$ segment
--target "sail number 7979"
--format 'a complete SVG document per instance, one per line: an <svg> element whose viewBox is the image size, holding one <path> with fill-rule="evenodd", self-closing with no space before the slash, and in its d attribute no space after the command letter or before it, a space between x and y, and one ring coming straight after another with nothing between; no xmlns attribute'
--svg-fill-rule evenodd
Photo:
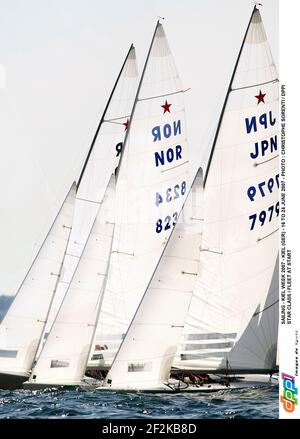
<svg viewBox="0 0 300 439"><path fill-rule="evenodd" d="M267 210L263 210L258 214L254 214L249 216L249 220L251 221L251 225L250 230L253 230L255 227L257 218L261 226L263 226L268 218L268 221L271 222L274 212L275 211L277 218L279 215L279 200L274 207L274 205L271 205Z"/></svg>
<svg viewBox="0 0 300 439"><path fill-rule="evenodd" d="M267 181L263 181L257 184L259 185L255 186L252 186L248 188L247 193L248 196L251 201L254 201L257 194L259 194L263 197L265 197L267 193L272 193L274 188L275 187L279 188L279 174L276 174L275 178L271 178Z"/></svg>

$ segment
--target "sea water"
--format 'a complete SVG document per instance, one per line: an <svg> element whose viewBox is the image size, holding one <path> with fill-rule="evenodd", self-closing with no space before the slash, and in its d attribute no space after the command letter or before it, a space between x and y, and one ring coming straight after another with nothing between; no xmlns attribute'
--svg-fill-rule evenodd
<svg viewBox="0 0 300 439"><path fill-rule="evenodd" d="M218 392L207 395L183 394L152 395L139 393L132 394L109 392L101 392L78 389L74 390L58 390L30 391L26 390L12 391L0 390L0 419L9 418L13 419L22 418L92 418L107 418L111 419L142 418L204 419L237 418L257 419L262 418L278 418L279 413L278 400L278 386Z"/></svg>

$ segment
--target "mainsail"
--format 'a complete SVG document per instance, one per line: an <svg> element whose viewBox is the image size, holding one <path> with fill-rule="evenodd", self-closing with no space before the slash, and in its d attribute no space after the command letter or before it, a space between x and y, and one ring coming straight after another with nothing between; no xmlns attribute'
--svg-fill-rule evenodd
<svg viewBox="0 0 300 439"><path fill-rule="evenodd" d="M269 337L264 339L263 323L264 313L270 313L272 306L276 306L278 295L278 281L272 284L272 301L268 297L278 253L279 181L278 154L278 78L259 10L255 7L237 60L221 116L204 181L204 216L200 271L177 357L174 366L181 369L213 371L256 370L271 371L275 365L278 322L276 318L268 322L273 327L268 331ZM252 349L257 345L257 338L262 337L263 350L256 354L250 351L249 336L253 340ZM247 329L248 348L242 346L246 339L243 335ZM243 351L244 355L237 354Z"/></svg>
<svg viewBox="0 0 300 439"><path fill-rule="evenodd" d="M72 279L66 295L44 346L29 380L24 386L29 387L34 384L51 385L78 385L83 384L83 379L96 326L106 280L114 228L114 194L115 178L113 174L104 197L101 207L98 212L76 270Z"/></svg>
<svg viewBox="0 0 300 439"><path fill-rule="evenodd" d="M37 254L30 268L0 326L0 388L17 387L28 377L36 355L47 319L49 308L53 299L62 267L62 263L69 239L73 216L76 187L74 183Z"/></svg>
<svg viewBox="0 0 300 439"><path fill-rule="evenodd" d="M71 236L64 263L65 275L59 284L61 293L64 297L42 351L39 356L28 386L32 383L55 384L78 384L83 377L89 349L96 325L95 316L98 315L99 303L102 299L102 288L106 281L106 272L111 251L111 240L113 232L114 214L112 207L114 202L114 175L115 169L118 165L123 145L124 136L127 129L137 85L137 71L135 49L131 46L120 72L97 130L79 180L79 186L76 196L75 211Z"/></svg>
<svg viewBox="0 0 300 439"><path fill-rule="evenodd" d="M117 178L116 197L116 221L111 261L107 285L100 315L96 341L101 351L103 365L110 365L133 316L167 242L170 233L178 219L189 185L189 166L184 103L183 98L184 94L164 30L158 21L145 64L138 90Z"/></svg>
<svg viewBox="0 0 300 439"><path fill-rule="evenodd" d="M186 316L191 299L198 270L201 235L199 224L201 220L202 170L200 169L197 174L178 221L169 238L165 249L137 310L105 381L105 385L115 389L157 389L168 383L170 371L183 329Z"/></svg>
<svg viewBox="0 0 300 439"><path fill-rule="evenodd" d="M250 370L254 372L266 371L271 372L279 365L276 363L277 351L278 325L279 321L279 299L278 294L279 272L279 259L278 257L275 267L267 298L264 304L258 306L242 335L229 353L227 358L229 367L233 370L237 371Z"/></svg>
<svg viewBox="0 0 300 439"><path fill-rule="evenodd" d="M47 326L49 330L72 278L96 217L97 213L112 174L118 165L122 150L124 137L126 132L137 87L137 81L138 75L135 48L131 45L110 95L95 134L83 168L78 180L73 226L64 262L62 274L58 287L54 305L51 312Z"/></svg>

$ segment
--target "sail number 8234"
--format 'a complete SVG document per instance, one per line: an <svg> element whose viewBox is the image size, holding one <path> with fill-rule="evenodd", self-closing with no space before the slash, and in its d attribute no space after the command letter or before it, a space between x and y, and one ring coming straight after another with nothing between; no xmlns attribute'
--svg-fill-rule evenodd
<svg viewBox="0 0 300 439"><path fill-rule="evenodd" d="M180 195L182 196L185 194L186 190L186 181L182 181L181 185L177 184L173 187L166 190L165 196L160 194L161 193L156 192L156 203L155 201L156 206L160 206L158 205L164 202L164 201L168 203L180 197Z"/></svg>

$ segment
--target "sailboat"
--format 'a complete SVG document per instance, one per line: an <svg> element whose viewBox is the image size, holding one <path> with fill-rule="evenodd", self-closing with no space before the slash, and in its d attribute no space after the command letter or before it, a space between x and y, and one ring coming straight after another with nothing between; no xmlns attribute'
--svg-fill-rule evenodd
<svg viewBox="0 0 300 439"><path fill-rule="evenodd" d="M161 24L158 21L152 40L136 95L124 144L117 172L115 217L103 223L103 206L99 207L96 219L61 307L36 365L28 382L24 384L25 388L40 388L52 386L76 386L95 385L94 380L84 377L98 319L102 330L102 342L108 334L115 344L120 334L120 327L125 333L144 290L145 282L149 281L166 244L170 232L176 222L188 189L188 161L182 91L172 56ZM110 305L114 305L114 317L108 312ZM98 243L105 238L107 243Z"/></svg>
<svg viewBox="0 0 300 439"><path fill-rule="evenodd" d="M108 279L106 289L101 307L92 356L87 368L106 369L110 366L150 280L172 230L177 221L190 184L188 147L186 129L184 98L185 91L181 84L173 56L162 24L158 20L145 62L136 97L131 120L117 176L116 201L116 221Z"/></svg>
<svg viewBox="0 0 300 439"><path fill-rule="evenodd" d="M99 389L125 391L138 390L154 392L173 391L172 383L168 381L171 367L177 350L177 346L183 331L186 314L192 298L194 286L199 268L199 254L202 234L199 230L199 220L201 219L202 169L200 168L193 182L177 222L170 235L162 255L134 316L127 332L103 384Z"/></svg>
<svg viewBox="0 0 300 439"><path fill-rule="evenodd" d="M278 155L277 151L278 113L278 79L259 11L255 5L236 63L218 125L203 183L200 169L189 186L188 157L182 89L162 25L157 23L131 113L124 123L124 114L103 119L101 126L119 127L123 124L127 129L116 176L109 170L99 198L94 199L97 185L93 186L92 195L78 197L78 206L83 202L79 216L86 225L83 229L75 216L65 261L69 261L71 276L64 281L67 290L46 342L25 387L34 388L62 385L92 385L84 376L90 351L110 370L99 389L160 392L189 391L207 391L247 386L266 381L276 362L277 323L274 314L278 305L278 284L276 276L278 252ZM209 382L188 382L190 372L209 376ZM268 324L270 340L263 344L256 341L264 336ZM71 236L81 237L79 230L83 230L83 239L77 241ZM81 179L89 174L87 165Z"/></svg>
<svg viewBox="0 0 300 439"><path fill-rule="evenodd" d="M137 85L137 70L135 48L131 46L123 64L99 125L78 182L72 233L64 262L69 272L60 283L65 293L60 307L28 381L23 386L31 389L59 385L86 385L83 380L93 337L98 319L98 313L107 279L107 273L111 252L112 237L114 229L115 173L121 154L124 136L127 130Z"/></svg>
<svg viewBox="0 0 300 439"><path fill-rule="evenodd" d="M202 248L200 257L201 269L187 318L183 337L179 346L174 368L193 372L231 375L260 374L268 379L276 369L276 360L278 329L278 239L279 217L278 115L278 75L270 50L259 10L255 5L249 24L232 76L212 150L204 183L203 215L204 215Z"/></svg>
<svg viewBox="0 0 300 439"><path fill-rule="evenodd" d="M181 294L182 302L169 291L169 303L173 303L168 309L164 294L155 294L166 261L162 258L145 293L101 389L110 390L172 392L176 391L207 392L230 388L240 388L270 383L270 377L276 364L276 351L278 320L275 314L278 303L278 279L276 275L278 251L278 220L279 212L278 189L279 184L277 140L278 130L278 76L267 41L259 10L255 6L253 10L231 79L214 140L203 184L203 226L199 260L200 264L195 291L190 303L183 301L183 288ZM178 327L184 328L181 344L170 329L178 326L172 318L177 317L177 299L181 309ZM179 359L175 357L174 346L179 343ZM176 236L176 227L168 243L172 247L172 238ZM170 379L170 371L173 364L173 374ZM265 333L268 324L271 328Z"/></svg>
<svg viewBox="0 0 300 439"><path fill-rule="evenodd" d="M112 89L92 141L80 174L77 180L77 189L73 224L70 239L64 260L62 274L58 286L54 304L51 310L46 329L46 337L50 330L58 310L69 286L81 256L105 193L112 175L117 167L120 159L123 142L129 122L133 102L136 91L138 74L137 68L135 47L131 44Z"/></svg>
<svg viewBox="0 0 300 439"><path fill-rule="evenodd" d="M112 174L117 166L122 148L122 140L128 125L128 120L137 85L137 73L135 48L131 45L114 86L97 129L76 186L73 186L35 261L29 271L13 303L0 327L1 340L0 355L0 388L19 388L23 382L29 378L34 363L39 355L52 324L58 307L65 294L86 242L99 206L102 201ZM58 228L63 226L63 232Z"/></svg>
<svg viewBox="0 0 300 439"><path fill-rule="evenodd" d="M0 389L11 389L20 388L23 382L28 378L42 338L50 307L54 297L62 268L62 263L69 239L72 224L76 189L77 185L73 184L56 217L50 229L20 287L0 326Z"/></svg>

